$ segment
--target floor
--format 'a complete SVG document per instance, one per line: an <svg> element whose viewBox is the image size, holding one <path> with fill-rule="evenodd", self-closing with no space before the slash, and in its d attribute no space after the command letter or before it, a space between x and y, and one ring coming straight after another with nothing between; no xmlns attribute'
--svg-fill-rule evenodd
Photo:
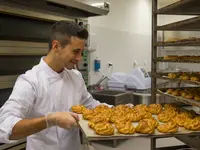
<svg viewBox="0 0 200 150"><path fill-rule="evenodd" d="M113 141L104 141L92 142L92 147L93 145L94 150L150 150L150 139L148 138L134 138L132 139L126 140L122 140L118 142L118 144L116 148L113 147L112 142ZM157 142L156 147L166 147L173 146L184 145L183 143L174 138L166 138L164 139L158 139ZM89 150L93 150L92 148Z"/></svg>

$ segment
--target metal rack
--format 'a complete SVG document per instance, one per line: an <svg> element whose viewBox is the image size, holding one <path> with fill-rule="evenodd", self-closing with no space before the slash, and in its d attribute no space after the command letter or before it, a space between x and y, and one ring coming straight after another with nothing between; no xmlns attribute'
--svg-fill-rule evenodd
<svg viewBox="0 0 200 150"><path fill-rule="evenodd" d="M180 46L200 46L200 41L198 37L196 40L190 40L170 42L158 42L157 39L157 32L160 31L200 31L200 18L199 16L188 19L181 21L176 22L165 25L159 26L157 24L157 19L158 15L200 15L200 1L198 0L181 0L179 1L159 9L158 8L158 0L153 0L152 9L152 67L151 71L152 73L152 88L151 92L152 96L152 102L156 102L156 94L158 93L163 95L164 96L169 96L173 98L174 100L187 104L191 104L189 105L200 107L200 103L194 100L190 100L179 97L175 97L171 96L160 90L159 91L156 85L157 79L161 79L168 80L176 82L181 82L189 84L199 85L199 83L197 82L189 81L178 79L170 79L166 77L161 76L160 71L158 74L157 69L158 63L161 62L166 63L164 62L177 63L200 63L200 61L198 60L164 60L163 57L158 57L157 55L158 51L158 47ZM182 141L188 145L194 148L200 149L200 145L199 147L198 143L200 140L199 136L193 137L188 136L187 134L180 137L181 136L174 136L178 139Z"/></svg>

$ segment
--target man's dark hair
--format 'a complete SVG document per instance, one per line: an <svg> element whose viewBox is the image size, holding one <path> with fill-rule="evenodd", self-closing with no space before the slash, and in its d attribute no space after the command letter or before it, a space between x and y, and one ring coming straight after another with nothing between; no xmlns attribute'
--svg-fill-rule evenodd
<svg viewBox="0 0 200 150"><path fill-rule="evenodd" d="M52 48L52 41L54 40L58 40L60 43L63 49L67 44L71 43L70 42L70 38L73 36L78 37L78 38L87 40L88 38L88 31L85 29L81 27L77 24L73 22L67 21L58 21L60 22L56 22L52 27L50 39L49 44L49 50L53 49Z"/></svg>

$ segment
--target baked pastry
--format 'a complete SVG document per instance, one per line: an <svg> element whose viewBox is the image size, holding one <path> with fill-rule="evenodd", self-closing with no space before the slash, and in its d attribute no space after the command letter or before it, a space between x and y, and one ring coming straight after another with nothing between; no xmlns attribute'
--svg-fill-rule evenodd
<svg viewBox="0 0 200 150"><path fill-rule="evenodd" d="M181 127L183 127L185 122L187 118L186 116L182 114L180 114L176 115L173 119L172 117L172 121L173 121Z"/></svg>
<svg viewBox="0 0 200 150"><path fill-rule="evenodd" d="M200 129L200 124L199 120L195 119L187 119L184 124L184 128L188 130L197 131L199 131Z"/></svg>
<svg viewBox="0 0 200 150"><path fill-rule="evenodd" d="M177 74L173 73L169 73L168 76L168 78L173 79L177 78Z"/></svg>
<svg viewBox="0 0 200 150"><path fill-rule="evenodd" d="M142 118L139 113L135 113L133 112L131 113L130 113L125 116L127 119L128 120L132 122L137 122L141 120Z"/></svg>
<svg viewBox="0 0 200 150"><path fill-rule="evenodd" d="M194 97L195 96L191 93L190 93L186 95L185 94L184 98L189 99L193 99Z"/></svg>
<svg viewBox="0 0 200 150"><path fill-rule="evenodd" d="M132 109L137 110L145 110L146 112L147 105L145 104L141 104L137 105Z"/></svg>
<svg viewBox="0 0 200 150"><path fill-rule="evenodd" d="M119 115L116 114L114 115L112 115L110 119L110 122L113 123L114 123L119 120L129 120L123 115L121 115L117 114Z"/></svg>
<svg viewBox="0 0 200 150"><path fill-rule="evenodd" d="M94 117L97 113L92 109L86 109L83 111L83 115L82 115L85 120L91 120L93 117L94 119Z"/></svg>
<svg viewBox="0 0 200 150"><path fill-rule="evenodd" d="M165 104L164 107L164 111L172 111L179 112L181 110L174 104Z"/></svg>
<svg viewBox="0 0 200 150"><path fill-rule="evenodd" d="M196 116L196 112L192 110L186 110L188 111L183 111L179 113L183 115L184 115L188 118L192 119Z"/></svg>
<svg viewBox="0 0 200 150"><path fill-rule="evenodd" d="M145 119L146 120L141 120L138 125L137 124L136 131L137 133L148 134L153 134L155 131L155 127L151 124L150 123L150 122Z"/></svg>
<svg viewBox="0 0 200 150"><path fill-rule="evenodd" d="M172 95L175 96L180 96L181 95L180 90L176 90L172 92Z"/></svg>
<svg viewBox="0 0 200 150"><path fill-rule="evenodd" d="M186 92L181 92L181 96L184 97L188 95Z"/></svg>
<svg viewBox="0 0 200 150"><path fill-rule="evenodd" d="M169 122L171 120L172 116L168 113L163 112L159 114L158 115L157 117L160 122Z"/></svg>
<svg viewBox="0 0 200 150"><path fill-rule="evenodd" d="M95 109L95 112L99 113L106 110L111 109L106 105L102 105L104 104L100 105L96 107L95 107L94 111Z"/></svg>
<svg viewBox="0 0 200 150"><path fill-rule="evenodd" d="M191 79L189 80L194 81L199 81L199 78L195 76L193 76L189 78Z"/></svg>
<svg viewBox="0 0 200 150"><path fill-rule="evenodd" d="M94 128L95 133L99 135L113 135L114 133L114 126L113 128L112 124L104 122L99 122L101 123L97 123Z"/></svg>
<svg viewBox="0 0 200 150"><path fill-rule="evenodd" d="M180 38L170 38L165 41L167 43L172 43L180 41Z"/></svg>
<svg viewBox="0 0 200 150"><path fill-rule="evenodd" d="M152 117L153 118L144 119L142 120L149 122L149 124L150 124L155 128L157 128L158 124L157 120L156 119Z"/></svg>
<svg viewBox="0 0 200 150"><path fill-rule="evenodd" d="M168 89L167 92L167 94L171 94L175 91L172 89Z"/></svg>
<svg viewBox="0 0 200 150"><path fill-rule="evenodd" d="M200 101L200 96L198 95L197 94L194 98L194 100Z"/></svg>
<svg viewBox="0 0 200 150"><path fill-rule="evenodd" d="M164 56L164 60L177 60L178 58L178 56L176 55L167 55L169 56Z"/></svg>
<svg viewBox="0 0 200 150"><path fill-rule="evenodd" d="M149 104L151 105L147 106L146 110L149 112L153 114L159 114L162 110L162 105L158 104Z"/></svg>
<svg viewBox="0 0 200 150"><path fill-rule="evenodd" d="M86 108L85 106L81 105L74 105L76 106L72 106L71 108L73 112L78 114L82 114L83 112Z"/></svg>
<svg viewBox="0 0 200 150"><path fill-rule="evenodd" d="M122 123L117 123L119 124L115 125L117 130L118 130L119 133L124 134L134 134L135 133L135 129L131 122L120 122Z"/></svg>
<svg viewBox="0 0 200 150"><path fill-rule="evenodd" d="M164 124L160 124L157 128L158 131L162 133L176 133L178 130L178 125L174 122L170 121L170 122Z"/></svg>
<svg viewBox="0 0 200 150"><path fill-rule="evenodd" d="M140 114L140 111L139 114L142 118L143 119L147 119L152 118L152 114L149 112L145 112L144 114Z"/></svg>

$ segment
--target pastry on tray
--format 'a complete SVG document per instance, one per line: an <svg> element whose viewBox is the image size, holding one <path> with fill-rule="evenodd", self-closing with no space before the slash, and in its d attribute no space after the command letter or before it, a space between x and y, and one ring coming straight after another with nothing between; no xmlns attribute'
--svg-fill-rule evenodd
<svg viewBox="0 0 200 150"><path fill-rule="evenodd" d="M160 122L169 122L170 121L172 117L169 113L163 112L159 114L158 115L157 117Z"/></svg>
<svg viewBox="0 0 200 150"><path fill-rule="evenodd" d="M162 133L176 133L178 130L178 125L174 122L170 121L170 122L164 124L160 124L157 128L158 131Z"/></svg>
<svg viewBox="0 0 200 150"><path fill-rule="evenodd" d="M101 123L97 123L94 127L94 130L96 134L101 135L113 135L114 133L114 128L112 124L104 122L99 122Z"/></svg>
<svg viewBox="0 0 200 150"><path fill-rule="evenodd" d="M181 110L174 104L164 104L164 111L172 111L179 112Z"/></svg>
<svg viewBox="0 0 200 150"><path fill-rule="evenodd" d="M147 105L145 104L138 104L140 105L136 105L134 108L133 106L133 110L137 110L135 111L141 110L146 111Z"/></svg>
<svg viewBox="0 0 200 150"><path fill-rule="evenodd" d="M194 98L194 100L200 101L200 96L198 95L197 94Z"/></svg>
<svg viewBox="0 0 200 150"><path fill-rule="evenodd" d="M83 112L86 108L85 106L81 105L76 105L71 107L72 111L78 114L82 114Z"/></svg>
<svg viewBox="0 0 200 150"><path fill-rule="evenodd" d="M97 115L93 117L95 118L90 119L89 123L88 121L88 126L93 129L97 123L103 122L107 122L108 123L110 119L111 118L105 117L107 116L103 116L100 114Z"/></svg>
<svg viewBox="0 0 200 150"><path fill-rule="evenodd" d="M101 104L103 105L100 105L96 107L95 107L94 111L95 109L95 112L99 113L100 112L110 109L108 106Z"/></svg>
<svg viewBox="0 0 200 150"><path fill-rule="evenodd" d="M140 114L135 112L133 112L126 115L127 120L131 121L132 122L137 122L141 120L142 118Z"/></svg>
<svg viewBox="0 0 200 150"><path fill-rule="evenodd" d="M183 127L185 122L187 119L187 117L186 116L182 114L180 114L176 115L173 119L172 117L172 121L173 121L181 127Z"/></svg>
<svg viewBox="0 0 200 150"><path fill-rule="evenodd" d="M149 104L151 105L147 106L146 111L147 111L153 114L157 114L161 113L162 109L162 105L158 104Z"/></svg>
<svg viewBox="0 0 200 150"><path fill-rule="evenodd" d="M158 124L157 120L156 119L152 117L153 118L144 119L142 120L149 122L149 124L150 124L155 128L157 128Z"/></svg>
<svg viewBox="0 0 200 150"><path fill-rule="evenodd" d="M141 120L138 125L137 124L136 131L137 133L148 134L154 134L155 130L154 124L153 126L148 120L144 119L145 120Z"/></svg>
<svg viewBox="0 0 200 150"><path fill-rule="evenodd" d="M172 79L176 79L177 78L177 74L175 73L169 73L168 76L168 78Z"/></svg>
<svg viewBox="0 0 200 150"><path fill-rule="evenodd" d="M167 94L171 94L175 91L172 89L168 89L167 92Z"/></svg>
<svg viewBox="0 0 200 150"><path fill-rule="evenodd" d="M83 111L83 115L82 115L85 120L91 120L93 117L94 119L94 117L97 113L93 110L95 109L86 109Z"/></svg>
<svg viewBox="0 0 200 150"><path fill-rule="evenodd" d="M123 122L116 124L115 125L115 126L119 133L124 134L134 134L135 133L135 129L131 122L129 121L125 121L127 122Z"/></svg>
<svg viewBox="0 0 200 150"><path fill-rule="evenodd" d="M138 112L142 118L143 119L147 119L152 118L152 114L150 112L146 112L142 114L143 113Z"/></svg>
<svg viewBox="0 0 200 150"><path fill-rule="evenodd" d="M172 92L172 95L175 96L180 96L181 95L180 90L176 90Z"/></svg>
<svg viewBox="0 0 200 150"><path fill-rule="evenodd" d="M184 124L184 128L188 130L196 131L200 131L200 124L199 120L195 119L187 119Z"/></svg>
<svg viewBox="0 0 200 150"><path fill-rule="evenodd" d="M179 57L176 55L167 55L169 56L164 56L164 58L162 59L167 60L178 60Z"/></svg>

